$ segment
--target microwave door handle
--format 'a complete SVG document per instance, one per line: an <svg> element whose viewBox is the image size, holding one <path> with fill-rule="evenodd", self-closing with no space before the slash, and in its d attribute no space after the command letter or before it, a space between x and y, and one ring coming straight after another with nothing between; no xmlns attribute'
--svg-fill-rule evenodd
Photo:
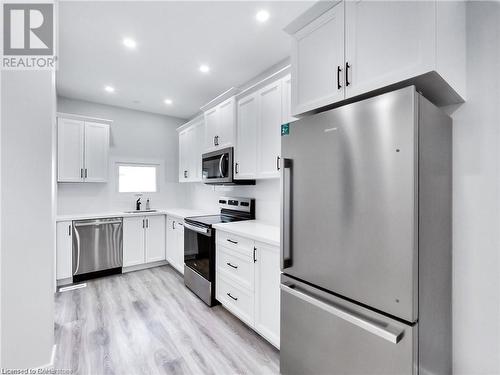
<svg viewBox="0 0 500 375"><path fill-rule="evenodd" d="M224 156L224 154L222 154L219 161L219 171L221 179L223 176L224 178L222 168L222 164Z"/></svg>
<svg viewBox="0 0 500 375"><path fill-rule="evenodd" d="M281 261L281 271L292 266L292 239L291 235L292 215L292 159L286 159L282 159L281 178L281 239L280 243Z"/></svg>

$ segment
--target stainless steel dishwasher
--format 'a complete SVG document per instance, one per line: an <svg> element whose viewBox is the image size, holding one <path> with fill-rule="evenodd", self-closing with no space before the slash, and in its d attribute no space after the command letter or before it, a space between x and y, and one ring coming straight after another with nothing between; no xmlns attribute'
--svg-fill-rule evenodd
<svg viewBox="0 0 500 375"><path fill-rule="evenodd" d="M118 217L113 218L108 218L87 220L73 221L73 238L72 249L73 255L72 260L73 282L80 281L112 274L121 273L123 262L123 219Z"/></svg>

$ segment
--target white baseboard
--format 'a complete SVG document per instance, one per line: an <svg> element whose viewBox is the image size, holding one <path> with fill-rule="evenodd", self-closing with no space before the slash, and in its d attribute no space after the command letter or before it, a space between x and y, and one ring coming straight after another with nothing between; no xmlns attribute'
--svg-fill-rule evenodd
<svg viewBox="0 0 500 375"><path fill-rule="evenodd" d="M54 366L56 351L57 344L54 344L52 350L50 363L34 368L34 370L45 369L51 368Z"/></svg>
<svg viewBox="0 0 500 375"><path fill-rule="evenodd" d="M169 263L163 259L162 261L160 261L144 264L137 265L133 266L125 267L122 268L122 273L124 273L136 271L155 267L166 265Z"/></svg>

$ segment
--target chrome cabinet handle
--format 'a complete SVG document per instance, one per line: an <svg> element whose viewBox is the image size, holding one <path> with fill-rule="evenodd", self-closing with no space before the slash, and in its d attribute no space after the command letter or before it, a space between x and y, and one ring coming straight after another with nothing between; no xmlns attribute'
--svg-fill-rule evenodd
<svg viewBox="0 0 500 375"><path fill-rule="evenodd" d="M282 270L291 266L292 264L292 244L291 231L292 199L292 195L293 191L292 186L292 165L293 167L292 159L287 159L282 159L281 184L281 195L282 199L281 204L281 239L280 243L281 259L281 268Z"/></svg>
<svg viewBox="0 0 500 375"><path fill-rule="evenodd" d="M172 221L172 229L175 230L175 221Z"/></svg>
<svg viewBox="0 0 500 375"><path fill-rule="evenodd" d="M227 239L227 241L234 244L238 244L238 242L230 239Z"/></svg>
<svg viewBox="0 0 500 375"><path fill-rule="evenodd" d="M146 228L149 228L149 219L146 219Z"/></svg>
<svg viewBox="0 0 500 375"><path fill-rule="evenodd" d="M278 155L276 159L276 166L278 172L280 169L280 159L281 159L279 155Z"/></svg>
<svg viewBox="0 0 500 375"><path fill-rule="evenodd" d="M145 219L142 219L142 227L144 230L145 226Z"/></svg>
<svg viewBox="0 0 500 375"><path fill-rule="evenodd" d="M88 171L86 167L85 169L85 178L89 177L88 176Z"/></svg>
<svg viewBox="0 0 500 375"><path fill-rule="evenodd" d="M239 163L235 163L235 174L238 174L239 172Z"/></svg>
<svg viewBox="0 0 500 375"><path fill-rule="evenodd" d="M238 300L238 298L231 295L231 293L227 293L227 295L231 298L236 301Z"/></svg>
<svg viewBox="0 0 500 375"><path fill-rule="evenodd" d="M71 236L71 223L68 227L68 235Z"/></svg>
<svg viewBox="0 0 500 375"><path fill-rule="evenodd" d="M345 83L346 87L350 85L349 78L349 68L353 68L352 67L348 62L346 62L345 67Z"/></svg>
<svg viewBox="0 0 500 375"><path fill-rule="evenodd" d="M342 319L390 342L397 345L403 337L404 329L396 330L397 329L389 330L386 325L377 324L367 318L357 315L355 315L351 312L340 307L318 299L303 291L299 291L293 284L289 285L281 284L280 287L283 292L290 294L337 317Z"/></svg>
<svg viewBox="0 0 500 375"><path fill-rule="evenodd" d="M253 249L253 259L254 263L257 261L256 256L256 252L257 248L255 246Z"/></svg>
<svg viewBox="0 0 500 375"><path fill-rule="evenodd" d="M237 265L234 265L229 262L226 263L226 264L231 267L235 269L239 268L238 267Z"/></svg>
<svg viewBox="0 0 500 375"><path fill-rule="evenodd" d="M342 71L342 68L339 66L337 66L337 88L339 91L342 87L341 83L340 82L340 75Z"/></svg>

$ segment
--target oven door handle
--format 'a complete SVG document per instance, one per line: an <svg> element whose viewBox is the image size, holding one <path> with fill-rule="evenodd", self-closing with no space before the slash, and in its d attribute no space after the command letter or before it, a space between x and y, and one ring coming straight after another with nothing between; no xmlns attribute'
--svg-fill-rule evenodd
<svg viewBox="0 0 500 375"><path fill-rule="evenodd" d="M193 231L207 236L211 236L211 228L206 228L193 225L190 224L186 222L184 222L184 228L187 229L191 230Z"/></svg>

